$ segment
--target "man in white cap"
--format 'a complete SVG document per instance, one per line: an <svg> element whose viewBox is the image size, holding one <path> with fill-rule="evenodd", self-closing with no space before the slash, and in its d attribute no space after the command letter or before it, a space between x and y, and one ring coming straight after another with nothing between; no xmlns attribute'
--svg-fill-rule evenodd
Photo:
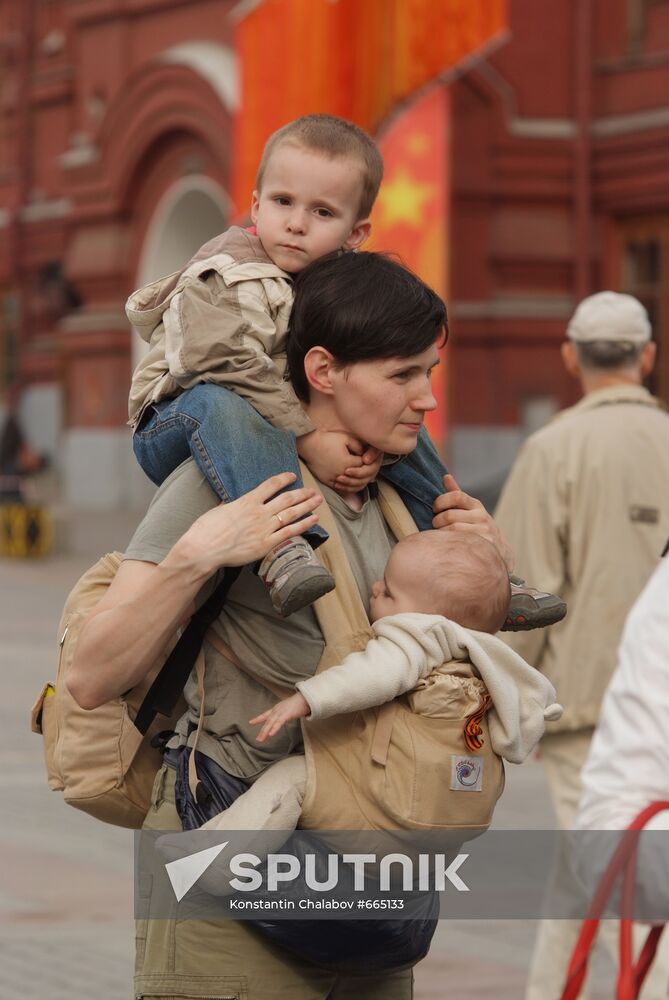
<svg viewBox="0 0 669 1000"><path fill-rule="evenodd" d="M587 297L577 308L567 328L567 341L561 346L562 360L568 372L580 381L584 396L578 404L559 413L550 423L525 441L503 490L495 518L515 552L517 571L543 589L562 595L568 606L567 618L550 629L504 636L507 642L551 680L565 709L562 718L542 740L541 753L559 827L572 828L581 793L581 773L600 711L602 697L616 664L616 652L626 615L657 564L669 531L669 413L641 384L654 367L655 351L648 315L640 302L628 295L607 291ZM571 920L547 920L541 924L529 975L526 1000L551 1000L560 996L569 956L580 924ZM569 869L560 872L561 883L569 879ZM666 977L658 996L666 997Z"/></svg>

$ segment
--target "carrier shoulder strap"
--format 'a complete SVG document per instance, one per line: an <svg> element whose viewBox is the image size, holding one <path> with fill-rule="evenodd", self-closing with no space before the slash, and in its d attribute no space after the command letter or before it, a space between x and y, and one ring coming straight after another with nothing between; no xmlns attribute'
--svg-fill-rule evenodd
<svg viewBox="0 0 669 1000"><path fill-rule="evenodd" d="M336 588L314 603L314 609L327 646L340 651L343 641L348 637L369 632L370 626L354 576L342 542L340 533L333 515L326 503L319 508L319 523L329 534L329 539L317 549L317 555L336 581ZM418 530L413 519L392 486L384 480L379 480L379 502L382 513L391 531L398 540ZM304 464L300 463L304 485L318 489L318 484ZM334 662L329 659L319 665L318 673Z"/></svg>

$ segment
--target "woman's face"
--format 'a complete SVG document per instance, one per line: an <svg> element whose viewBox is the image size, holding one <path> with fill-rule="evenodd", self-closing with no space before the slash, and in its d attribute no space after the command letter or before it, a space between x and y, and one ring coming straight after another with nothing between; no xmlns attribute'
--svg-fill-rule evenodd
<svg viewBox="0 0 669 1000"><path fill-rule="evenodd" d="M356 362L331 373L332 399L339 426L368 444L390 454L409 454L416 446L419 432L426 412L434 410L437 404L431 389L431 377L433 369L439 362L437 347L433 345L420 353L406 358L392 358Z"/></svg>

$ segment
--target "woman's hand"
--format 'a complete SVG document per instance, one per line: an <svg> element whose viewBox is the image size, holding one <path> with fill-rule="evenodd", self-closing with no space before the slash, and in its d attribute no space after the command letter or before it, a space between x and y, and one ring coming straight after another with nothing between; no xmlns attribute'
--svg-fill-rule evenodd
<svg viewBox="0 0 669 1000"><path fill-rule="evenodd" d="M222 566L242 566L260 560L275 546L302 533L316 523L318 516L315 511L324 498L312 488L302 488L275 495L296 480L295 474L287 472L271 477L256 488L235 501L221 504L199 517L174 547L174 552L178 547L191 565L210 575Z"/></svg>
<svg viewBox="0 0 669 1000"><path fill-rule="evenodd" d="M279 702L271 709L250 720L251 725L264 723L263 727L256 738L258 742L262 743L279 732L287 722L308 716L311 711L309 704L301 693L297 693Z"/></svg>
<svg viewBox="0 0 669 1000"><path fill-rule="evenodd" d="M437 497L433 504L434 516L432 523L434 529L448 528L454 530L475 532L490 541L499 551L509 571L513 570L514 561L512 551L494 520L479 500L463 492L452 475L448 474L442 478L446 492Z"/></svg>

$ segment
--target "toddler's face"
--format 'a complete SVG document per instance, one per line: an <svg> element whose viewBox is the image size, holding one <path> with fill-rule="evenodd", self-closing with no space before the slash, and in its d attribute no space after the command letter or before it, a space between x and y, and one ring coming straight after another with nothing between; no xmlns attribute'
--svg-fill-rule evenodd
<svg viewBox="0 0 669 1000"><path fill-rule="evenodd" d="M264 173L261 191L254 192L251 215L266 253L277 266L290 273L297 273L313 261L338 249L352 249L360 245L369 233L369 221L358 219L362 180L362 167L354 157L330 157L287 143L281 145L272 153Z"/></svg>
<svg viewBox="0 0 669 1000"><path fill-rule="evenodd" d="M383 580L375 582L372 587L372 595L370 601L370 619L374 621L386 616L410 612L418 612L422 609L418 606L419 600L416 593L415 580L419 579L420 569L407 546L403 545L393 550L387 563Z"/></svg>

